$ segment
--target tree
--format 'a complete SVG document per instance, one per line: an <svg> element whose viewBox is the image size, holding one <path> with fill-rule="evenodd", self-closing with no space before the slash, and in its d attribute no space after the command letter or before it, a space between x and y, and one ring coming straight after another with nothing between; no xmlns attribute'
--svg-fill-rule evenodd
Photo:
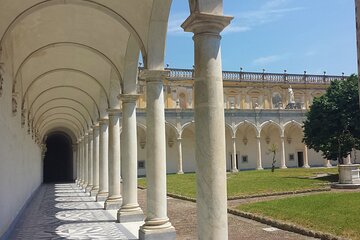
<svg viewBox="0 0 360 240"><path fill-rule="evenodd" d="M357 76L353 75L345 80L334 80L323 96L314 99L313 104L310 108L310 110L306 115L306 119L304 123L304 141L308 147L313 149L318 152L323 151L323 156L330 160L338 160L341 165L345 157L354 149L360 149L360 115Z"/></svg>
<svg viewBox="0 0 360 240"><path fill-rule="evenodd" d="M268 150L268 153L271 154L272 154L272 165L271 172L274 172L275 171L276 155L278 148L276 144L272 144Z"/></svg>

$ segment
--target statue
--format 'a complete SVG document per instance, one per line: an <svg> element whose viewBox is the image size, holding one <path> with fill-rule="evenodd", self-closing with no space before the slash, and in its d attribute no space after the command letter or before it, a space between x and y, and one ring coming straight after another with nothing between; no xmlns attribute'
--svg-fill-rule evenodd
<svg viewBox="0 0 360 240"><path fill-rule="evenodd" d="M294 104L295 102L294 94L292 89L291 86L291 84L288 89L289 98L289 102L290 104Z"/></svg>

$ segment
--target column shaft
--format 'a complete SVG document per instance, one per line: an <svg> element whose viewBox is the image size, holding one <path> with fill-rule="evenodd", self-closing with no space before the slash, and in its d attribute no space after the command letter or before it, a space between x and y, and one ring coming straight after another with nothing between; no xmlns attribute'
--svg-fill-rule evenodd
<svg viewBox="0 0 360 240"><path fill-rule="evenodd" d="M98 127L97 125L93 127L93 188L91 192L91 196L96 196L99 191L99 125Z"/></svg>
<svg viewBox="0 0 360 240"><path fill-rule="evenodd" d="M164 101L163 90L163 80L168 73L164 71L151 71L147 70L142 73L147 82L146 84L147 110L147 129L146 140L147 144L146 153L146 168L147 190L147 209L145 223L139 230L139 239L159 239L148 237L151 235L162 233L170 234L166 239L175 239L175 231L170 222L167 216L166 176L166 155L165 126Z"/></svg>
<svg viewBox="0 0 360 240"><path fill-rule="evenodd" d="M178 161L178 170L177 174L181 174L185 173L183 171L183 165L182 148L182 140L179 136L179 138L177 138L177 145Z"/></svg>
<svg viewBox="0 0 360 240"><path fill-rule="evenodd" d="M237 153L236 144L236 137L233 137L232 140L232 159L231 172L238 172L237 161L236 157Z"/></svg>
<svg viewBox="0 0 360 240"><path fill-rule="evenodd" d="M287 168L286 166L286 162L285 147L285 142L284 137L282 137L280 138L281 142L281 157L280 168L283 169Z"/></svg>
<svg viewBox="0 0 360 240"><path fill-rule="evenodd" d="M99 192L97 195L96 200L99 201L104 201L107 199L108 193L108 181L109 183L108 174L108 119L103 119L99 121L100 128L99 129Z"/></svg>
<svg viewBox="0 0 360 240"><path fill-rule="evenodd" d="M137 136L136 113L136 103L137 95L129 95L121 94L122 102L122 109L123 113L122 118L122 147L121 151L122 157L122 168L123 172L122 176L123 180L123 202L121 208L118 212L118 222L136 221L134 220L143 221L143 213L138 203L137 188Z"/></svg>
<svg viewBox="0 0 360 240"><path fill-rule="evenodd" d="M88 175L88 185L86 189L87 190L85 191L90 193L93 187L93 131L92 128L89 132L88 139Z"/></svg>
<svg viewBox="0 0 360 240"><path fill-rule="evenodd" d="M263 170L262 163L262 156L261 143L261 139L259 135L256 139L257 147L257 170Z"/></svg>
<svg viewBox="0 0 360 240"><path fill-rule="evenodd" d="M109 157L108 155L109 163L108 169L109 173L109 195L105 203L105 209L120 209L122 201L120 181L121 181L120 156L120 110L109 110Z"/></svg>
<svg viewBox="0 0 360 240"><path fill-rule="evenodd" d="M196 177L197 181L197 207L198 239L220 239L224 240L228 239L226 172L225 126L224 111L223 82L222 75L221 52L220 42L221 42L220 32L227 26L232 18L220 15L196 13L192 13L182 26L186 31L194 32L195 79L194 83L195 105L194 113L195 123L195 139L196 143L195 154L197 169Z"/></svg>
<svg viewBox="0 0 360 240"><path fill-rule="evenodd" d="M86 134L84 138L84 182L83 187L86 191L86 188L89 182L87 181L89 180L88 177L88 134Z"/></svg>
<svg viewBox="0 0 360 240"><path fill-rule="evenodd" d="M308 148L305 144L304 151L304 166L302 167L306 168L310 168L309 162L308 159Z"/></svg>

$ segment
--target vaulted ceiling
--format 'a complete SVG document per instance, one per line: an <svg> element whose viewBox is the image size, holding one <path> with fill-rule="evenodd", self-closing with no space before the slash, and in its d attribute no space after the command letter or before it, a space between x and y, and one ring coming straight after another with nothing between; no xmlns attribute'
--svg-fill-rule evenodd
<svg viewBox="0 0 360 240"><path fill-rule="evenodd" d="M64 129L71 134L74 139L79 137L100 119L107 116L107 109L120 109L119 94L124 93L136 93L136 80L139 55L141 53L145 68L159 70L163 69L166 32L171 0L0 0L0 62L5 74L12 83L12 96L17 105L16 111L22 115L24 125L28 125L32 131L38 133L40 140L50 132Z"/></svg>

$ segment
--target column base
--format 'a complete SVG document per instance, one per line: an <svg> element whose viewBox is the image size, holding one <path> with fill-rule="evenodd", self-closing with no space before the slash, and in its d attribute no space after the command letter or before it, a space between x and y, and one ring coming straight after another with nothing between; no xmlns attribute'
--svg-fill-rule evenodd
<svg viewBox="0 0 360 240"><path fill-rule="evenodd" d="M87 185L86 189L85 187L85 192L88 193L90 193L93 187L93 185Z"/></svg>
<svg viewBox="0 0 360 240"><path fill-rule="evenodd" d="M287 166L281 166L280 169L287 169Z"/></svg>
<svg viewBox="0 0 360 240"><path fill-rule="evenodd" d="M86 188L88 184L87 183L83 183L81 186L81 187L85 192L86 190Z"/></svg>
<svg viewBox="0 0 360 240"><path fill-rule="evenodd" d="M171 224L170 222L160 226L150 226L146 225L146 224L140 227L139 232L139 240L175 240L176 238L176 233L175 229Z"/></svg>
<svg viewBox="0 0 360 240"><path fill-rule="evenodd" d="M303 168L310 168L310 166L308 165L304 165Z"/></svg>
<svg viewBox="0 0 360 240"><path fill-rule="evenodd" d="M331 164L327 164L323 167L327 168L331 168L333 166Z"/></svg>
<svg viewBox="0 0 360 240"><path fill-rule="evenodd" d="M257 167L259 168L256 168L256 170L265 170L261 167Z"/></svg>
<svg viewBox="0 0 360 240"><path fill-rule="evenodd" d="M108 196L108 192L99 192L96 196L96 201L99 202L105 202L107 200Z"/></svg>
<svg viewBox="0 0 360 240"><path fill-rule="evenodd" d="M145 217L143 212L141 208L139 207L127 209L127 208L123 206L123 207L120 208L117 213L117 222L121 223L128 222L135 222L144 221Z"/></svg>
<svg viewBox="0 0 360 240"><path fill-rule="evenodd" d="M107 210L117 210L121 208L122 204L122 198L109 198L105 201L104 205L104 209Z"/></svg>
<svg viewBox="0 0 360 240"><path fill-rule="evenodd" d="M236 173L240 171L237 169L231 169L232 174L233 173Z"/></svg>
<svg viewBox="0 0 360 240"><path fill-rule="evenodd" d="M182 171L178 171L177 174L184 174L184 172Z"/></svg>
<svg viewBox="0 0 360 240"><path fill-rule="evenodd" d="M90 192L90 196L95 196L96 197L99 191L99 188L96 188L94 186Z"/></svg>

